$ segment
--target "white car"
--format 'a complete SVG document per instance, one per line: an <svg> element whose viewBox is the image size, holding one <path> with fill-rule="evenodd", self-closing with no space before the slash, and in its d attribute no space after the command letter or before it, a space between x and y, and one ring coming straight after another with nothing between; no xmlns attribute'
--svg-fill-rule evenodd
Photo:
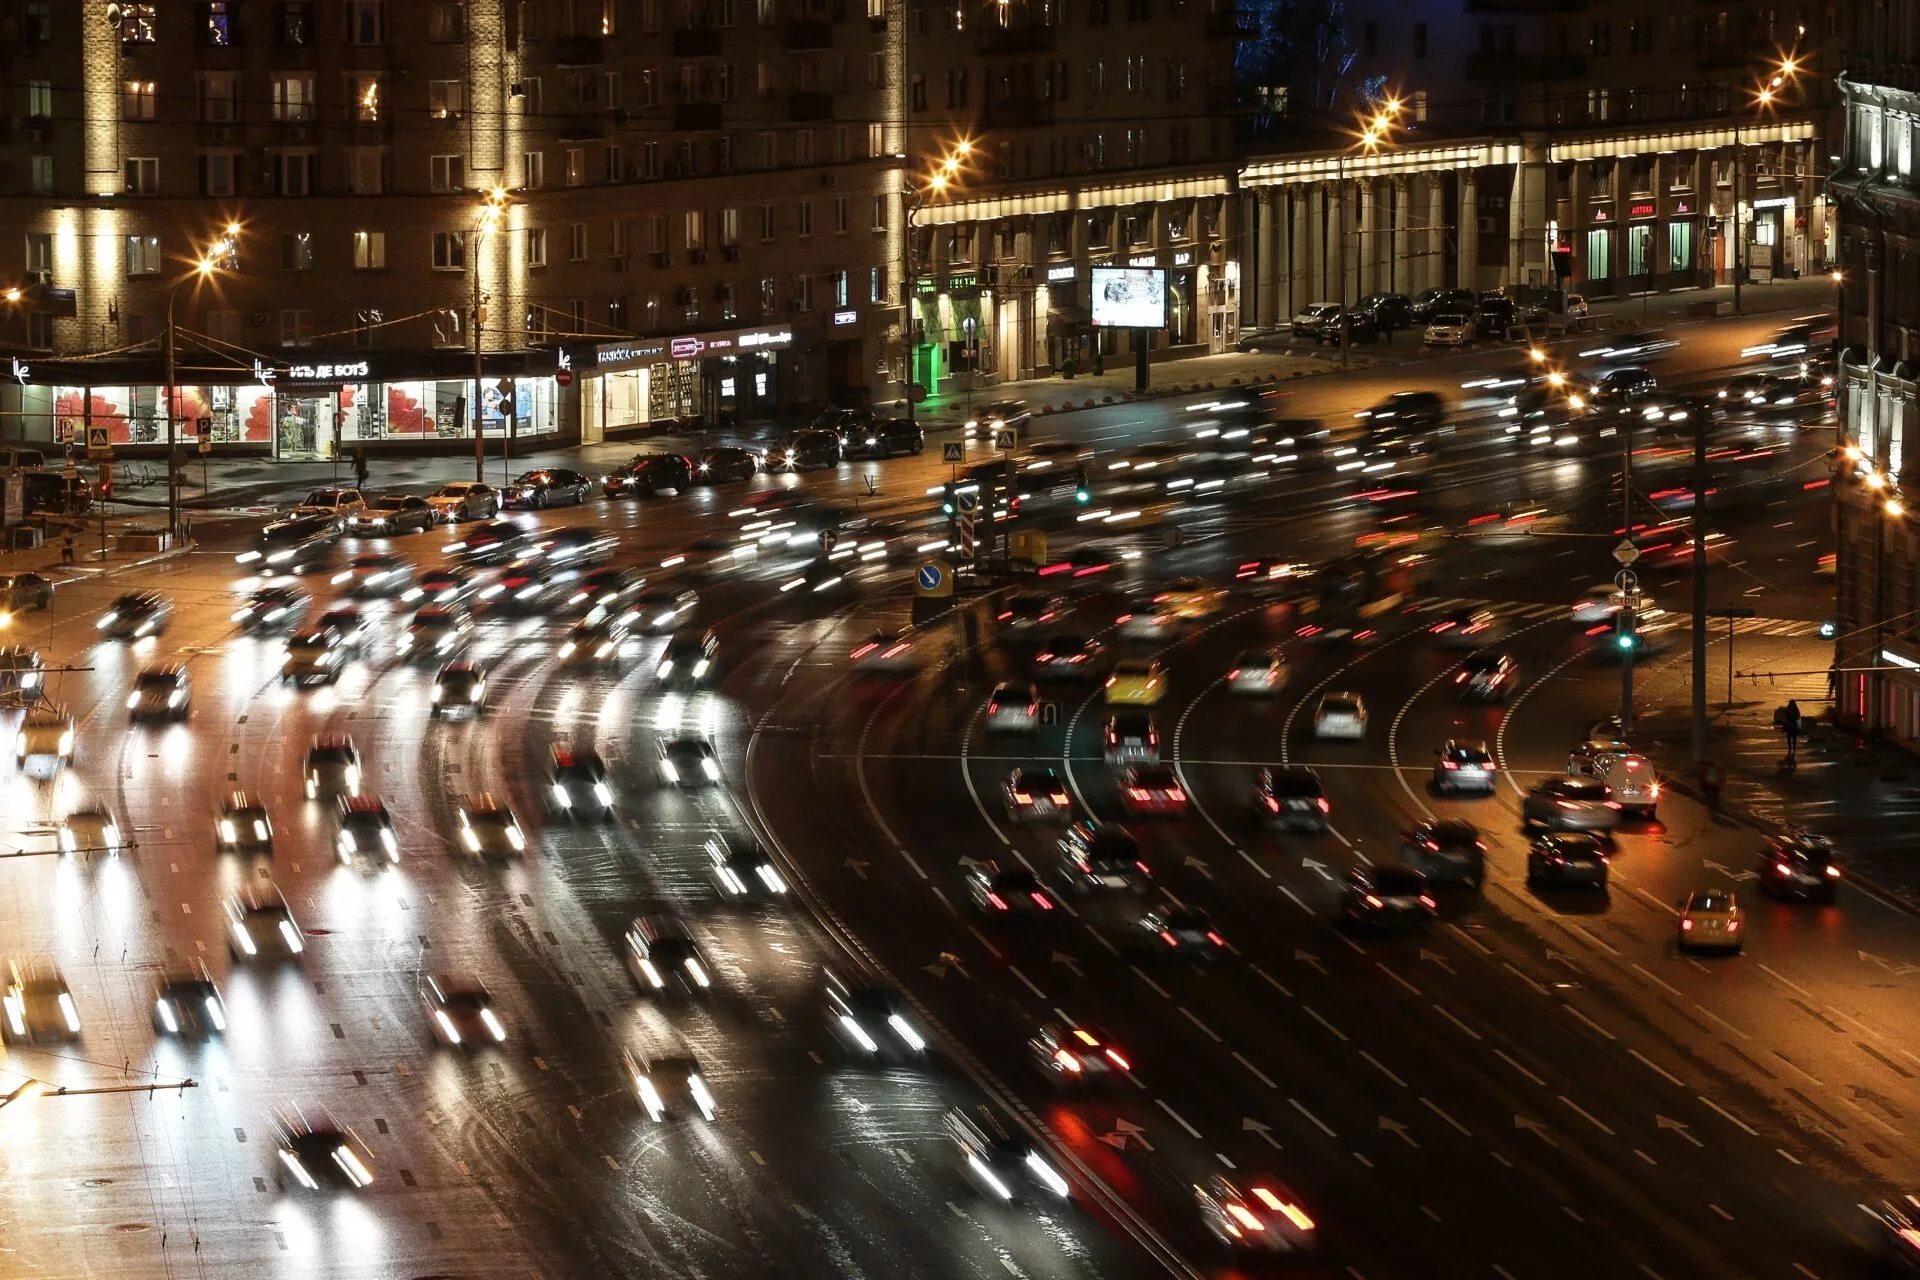
<svg viewBox="0 0 1920 1280"><path fill-rule="evenodd" d="M97 803L86 803L72 810L61 820L58 830L59 851L65 855L84 855L98 853L118 856L122 847L122 830L110 811Z"/></svg>
<svg viewBox="0 0 1920 1280"><path fill-rule="evenodd" d="M1455 313L1436 317L1427 325L1423 335L1423 342L1428 345L1465 346L1474 336L1473 318Z"/></svg>
<svg viewBox="0 0 1920 1280"><path fill-rule="evenodd" d="M1572 605L1571 620L1576 624L1585 626L1601 623L1612 623L1622 608L1630 608L1636 615L1645 613L1654 606L1651 597L1639 592L1624 593L1612 584L1594 584Z"/></svg>
<svg viewBox="0 0 1920 1280"><path fill-rule="evenodd" d="M60 769L72 762L75 742L75 721L60 707L41 707L29 713L16 736L16 766L31 779L50 781Z"/></svg>
<svg viewBox="0 0 1920 1280"><path fill-rule="evenodd" d="M324 515L345 519L363 510L367 505L359 489L323 487L312 490L295 509L295 515Z"/></svg>
<svg viewBox="0 0 1920 1280"><path fill-rule="evenodd" d="M501 508L500 494L488 484L476 482L451 482L443 485L426 499L438 522L453 523L465 520L490 519L497 516Z"/></svg>
<svg viewBox="0 0 1920 1280"><path fill-rule="evenodd" d="M1276 649L1244 650L1237 655L1227 677L1229 689L1232 693L1253 696L1268 696L1278 693L1287 682L1288 666L1285 659Z"/></svg>
<svg viewBox="0 0 1920 1280"><path fill-rule="evenodd" d="M1033 733L1039 728L1040 710L1037 692L1032 685L1019 682L1000 682L992 691L986 709L986 727L989 732L1012 732Z"/></svg>
<svg viewBox="0 0 1920 1280"><path fill-rule="evenodd" d="M1314 714L1314 737L1324 739L1362 740L1366 736L1367 710L1361 695L1353 692L1338 691L1323 694Z"/></svg>

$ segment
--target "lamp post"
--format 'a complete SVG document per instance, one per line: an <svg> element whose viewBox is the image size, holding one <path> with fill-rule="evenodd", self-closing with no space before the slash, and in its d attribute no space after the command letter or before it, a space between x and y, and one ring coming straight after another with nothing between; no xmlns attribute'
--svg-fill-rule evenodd
<svg viewBox="0 0 1920 1280"><path fill-rule="evenodd" d="M484 482L485 453L483 427L482 381L483 377L481 327L484 299L481 287L481 247L490 234L501 227L510 195L504 187L495 187L488 191L483 202L476 211L470 267L471 287L470 314L470 332L473 360L472 420L474 439L475 482Z"/></svg>
<svg viewBox="0 0 1920 1280"><path fill-rule="evenodd" d="M904 185L905 223L903 243L902 318L902 379L907 421L916 422L914 388L913 351L914 347L913 312L917 277L914 217L930 199L944 197L952 185L959 180L963 164L972 153L973 142L964 138L957 141L922 183L916 184L910 177Z"/></svg>
<svg viewBox="0 0 1920 1280"><path fill-rule="evenodd" d="M164 368L163 396L166 425L168 503L168 532L170 539L179 536L180 520L177 394L177 345L175 312L178 293L183 286L212 279L221 269L231 270L237 266L237 240L241 229L238 223L229 223L224 236L213 244L206 253L194 262L192 270L175 281L167 291L162 341Z"/></svg>
<svg viewBox="0 0 1920 1280"><path fill-rule="evenodd" d="M1340 288L1341 359L1343 366L1350 363L1351 310L1349 306L1345 254L1346 197L1344 166L1347 150L1336 155L1336 187L1339 193L1336 241L1341 253ZM1400 100L1395 96L1385 100L1382 108L1366 121L1359 135L1355 149L1369 156L1377 155L1381 148L1391 144L1388 131L1396 121L1401 109ZM1365 244L1365 226L1356 231L1356 255L1361 252ZM1357 262L1354 275L1360 274Z"/></svg>
<svg viewBox="0 0 1920 1280"><path fill-rule="evenodd" d="M1734 307L1736 314L1742 310L1742 290L1745 268L1741 228L1745 143L1742 137L1742 121L1737 117L1734 124L1733 226L1734 246ZM1754 105L1762 114L1771 113L1784 89L1797 83L1799 60L1796 53L1782 57L1764 83L1754 91Z"/></svg>

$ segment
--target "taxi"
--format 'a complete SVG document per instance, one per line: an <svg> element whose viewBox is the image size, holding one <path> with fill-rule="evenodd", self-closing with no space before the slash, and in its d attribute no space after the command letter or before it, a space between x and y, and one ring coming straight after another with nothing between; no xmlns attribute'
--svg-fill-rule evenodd
<svg viewBox="0 0 1920 1280"><path fill-rule="evenodd" d="M1682 906L1678 923L1678 944L1681 951L1716 950L1740 952L1744 941L1744 914L1732 892L1718 890L1692 892Z"/></svg>
<svg viewBox="0 0 1920 1280"><path fill-rule="evenodd" d="M1129 659L1118 661L1105 682L1105 700L1108 705L1128 705L1151 706L1160 702L1164 692L1164 670L1156 659Z"/></svg>
<svg viewBox="0 0 1920 1280"><path fill-rule="evenodd" d="M1226 596L1224 589L1210 585L1197 578L1184 577L1173 579L1155 599L1156 606L1179 620L1190 621L1201 619L1217 611Z"/></svg>

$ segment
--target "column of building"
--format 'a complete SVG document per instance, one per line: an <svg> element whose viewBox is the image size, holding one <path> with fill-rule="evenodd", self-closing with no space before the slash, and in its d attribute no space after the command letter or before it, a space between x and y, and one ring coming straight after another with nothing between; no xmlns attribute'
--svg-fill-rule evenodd
<svg viewBox="0 0 1920 1280"><path fill-rule="evenodd" d="M1312 215L1316 192L1310 185L1294 183L1285 188L1288 203L1290 234L1286 248L1285 271L1287 286L1285 310L1277 319L1284 322L1291 319L1312 297L1314 280L1311 272L1317 268L1319 252Z"/></svg>
<svg viewBox="0 0 1920 1280"><path fill-rule="evenodd" d="M1470 290L1479 290L1479 225L1477 175L1475 170L1469 168L1459 170L1458 228L1458 286Z"/></svg>
<svg viewBox="0 0 1920 1280"><path fill-rule="evenodd" d="M1426 190L1426 218L1422 237L1423 245L1421 253L1423 289L1444 287L1447 283L1446 264L1447 226L1446 178L1443 173L1431 172L1421 176Z"/></svg>

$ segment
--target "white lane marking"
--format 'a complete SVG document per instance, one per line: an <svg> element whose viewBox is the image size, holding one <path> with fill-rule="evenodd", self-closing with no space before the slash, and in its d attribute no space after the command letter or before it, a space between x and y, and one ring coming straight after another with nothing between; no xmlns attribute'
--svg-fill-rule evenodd
<svg viewBox="0 0 1920 1280"><path fill-rule="evenodd" d="M1736 1117L1709 1098L1704 1095L1697 1095L1698 1100L1721 1116L1741 1129L1750 1136L1759 1137L1759 1132L1745 1122Z"/></svg>
<svg viewBox="0 0 1920 1280"><path fill-rule="evenodd" d="M1565 1095L1559 1095L1560 1100L1577 1114L1609 1136L1617 1136L1615 1131L1597 1118L1574 1102Z"/></svg>
<svg viewBox="0 0 1920 1280"><path fill-rule="evenodd" d="M1503 1050L1496 1047L1493 1052L1515 1070L1525 1076L1537 1086L1545 1087L1545 1081L1525 1066L1509 1055Z"/></svg>
<svg viewBox="0 0 1920 1280"><path fill-rule="evenodd" d="M1472 1134L1468 1129L1435 1103L1423 1096L1418 1100L1431 1111L1442 1119L1462 1135L1470 1138Z"/></svg>
<svg viewBox="0 0 1920 1280"><path fill-rule="evenodd" d="M1245 1068L1269 1088L1277 1088L1277 1084L1262 1071L1238 1051L1233 1051L1232 1056Z"/></svg>
<svg viewBox="0 0 1920 1280"><path fill-rule="evenodd" d="M1505 736L1508 728L1513 722L1520 707L1532 693L1541 688L1583 655L1577 652L1551 668L1531 684L1521 689L1505 707L1495 738L1495 754L1503 775L1516 795L1524 799L1525 793L1516 780L1513 771L1507 767L1508 756L1505 747Z"/></svg>
<svg viewBox="0 0 1920 1280"><path fill-rule="evenodd" d="M1402 1089L1406 1087L1406 1082L1383 1064L1368 1051L1362 1048L1358 1053L1377 1070Z"/></svg>
<svg viewBox="0 0 1920 1280"><path fill-rule="evenodd" d="M1343 1042L1348 1041L1348 1036L1310 1006L1303 1003L1300 1007L1310 1016L1322 1025L1339 1040Z"/></svg>
<svg viewBox="0 0 1920 1280"><path fill-rule="evenodd" d="M1182 749L1185 726L1191 714L1214 689L1225 683L1227 677L1223 675L1210 683L1195 696L1177 718L1172 741L1173 768L1194 809L1216 833L1224 844L1231 848L1259 874L1266 879L1273 878L1267 868L1248 854L1227 832L1201 800L1186 773Z"/></svg>
<svg viewBox="0 0 1920 1280"><path fill-rule="evenodd" d="M1169 993L1150 977L1136 964L1130 964L1129 968L1163 998L1171 1000Z"/></svg>
<svg viewBox="0 0 1920 1280"><path fill-rule="evenodd" d="M1565 1011L1571 1014L1591 1029L1611 1041L1619 1039L1616 1035L1593 1020L1571 1004L1563 1002L1562 1007Z"/></svg>
<svg viewBox="0 0 1920 1280"><path fill-rule="evenodd" d="M1644 1065L1677 1087L1685 1088L1682 1081L1666 1070L1646 1057L1637 1050L1629 1047L1629 1053Z"/></svg>
<svg viewBox="0 0 1920 1280"><path fill-rule="evenodd" d="M1476 950L1484 957L1490 957L1493 953L1490 949L1458 925L1452 922L1447 922L1446 927L1470 947Z"/></svg>
<svg viewBox="0 0 1920 1280"><path fill-rule="evenodd" d="M1298 1099L1289 1097L1288 1102L1292 1106L1330 1138L1337 1138L1337 1133L1315 1115L1303 1104Z"/></svg>
<svg viewBox="0 0 1920 1280"><path fill-rule="evenodd" d="M1479 1042L1483 1037L1479 1033L1437 1002L1430 1002L1431 1006L1472 1039Z"/></svg>
<svg viewBox="0 0 1920 1280"><path fill-rule="evenodd" d="M1695 1008L1720 1025L1744 1040L1752 1040L1751 1036L1702 1005L1696 1002Z"/></svg>
<svg viewBox="0 0 1920 1280"><path fill-rule="evenodd" d="M1173 1108L1162 1099L1156 1098L1156 1104L1171 1118L1195 1139L1202 1139L1202 1134L1176 1112Z"/></svg>
<svg viewBox="0 0 1920 1280"><path fill-rule="evenodd" d="M1261 978L1288 998L1293 998L1293 992L1257 964L1250 963L1248 967Z"/></svg>
<svg viewBox="0 0 1920 1280"><path fill-rule="evenodd" d="M1037 997L1041 999L1047 998L1044 992L1021 972L1018 967L1009 965L1009 970L1017 978Z"/></svg>
<svg viewBox="0 0 1920 1280"><path fill-rule="evenodd" d="M1628 966L1651 982L1659 986L1677 998L1684 998L1683 994L1676 988L1651 973L1635 961Z"/></svg>
<svg viewBox="0 0 1920 1280"><path fill-rule="evenodd" d="M1403 987L1408 992L1416 996L1423 994L1419 989L1403 977L1382 963L1377 962L1377 966L1381 972Z"/></svg>
<svg viewBox="0 0 1920 1280"><path fill-rule="evenodd" d="M1196 1015L1182 1006L1179 1012L1216 1043L1223 1043L1222 1037Z"/></svg>
<svg viewBox="0 0 1920 1280"><path fill-rule="evenodd" d="M1802 1162L1783 1148L1776 1147L1776 1153L1798 1167Z"/></svg>

